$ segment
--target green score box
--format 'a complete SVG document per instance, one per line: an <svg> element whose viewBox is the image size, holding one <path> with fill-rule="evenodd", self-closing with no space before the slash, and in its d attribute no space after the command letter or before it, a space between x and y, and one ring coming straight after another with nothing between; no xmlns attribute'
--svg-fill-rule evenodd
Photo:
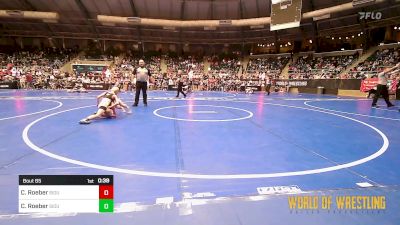
<svg viewBox="0 0 400 225"><path fill-rule="evenodd" d="M114 212L114 204L113 199L99 199L99 212L101 213L110 212Z"/></svg>

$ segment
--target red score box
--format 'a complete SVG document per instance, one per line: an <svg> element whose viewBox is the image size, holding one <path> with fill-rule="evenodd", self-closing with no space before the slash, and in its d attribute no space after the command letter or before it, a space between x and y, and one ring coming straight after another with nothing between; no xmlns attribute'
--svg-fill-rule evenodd
<svg viewBox="0 0 400 225"><path fill-rule="evenodd" d="M100 185L99 188L99 199L113 199L113 186L111 185Z"/></svg>

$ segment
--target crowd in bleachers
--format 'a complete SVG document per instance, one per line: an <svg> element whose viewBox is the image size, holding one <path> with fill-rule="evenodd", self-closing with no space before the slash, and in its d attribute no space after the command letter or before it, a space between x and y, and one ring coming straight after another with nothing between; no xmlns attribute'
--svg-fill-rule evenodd
<svg viewBox="0 0 400 225"><path fill-rule="evenodd" d="M22 88L49 88L56 89L65 86L64 78L68 77L68 74L60 72L61 67L73 57L77 53L71 49L48 48L43 50L25 51L19 51L7 54L0 54L0 81L18 81L19 86Z"/></svg>
<svg viewBox="0 0 400 225"><path fill-rule="evenodd" d="M155 79L155 83L151 85L153 89L166 90L176 85L178 80L177 71L182 70L186 84L191 84L191 89L198 90L239 91L248 86L263 86L268 82L278 79L285 79L281 75L283 68L289 63L290 57L272 57L259 58L252 56L246 67L238 57L224 58L213 56L202 58L192 56L176 57L154 55L143 58ZM80 72L74 71L70 74L59 69L78 54L70 49L60 49L50 48L38 51L20 51L9 54L0 54L0 81L17 81L20 88L42 88L59 89L70 88L77 83L102 83L113 84L117 82L123 83L125 89L134 88L134 79L132 71L142 57L130 54L106 57L112 64L105 71ZM353 68L347 76L339 77L339 74L343 71L357 59L358 55L314 57L310 56L301 56L289 64L289 79L316 79L363 78L377 72L380 68L392 66L400 61L400 48L394 49L379 50L364 62ZM166 72L162 73L162 64L166 65Z"/></svg>
<svg viewBox="0 0 400 225"><path fill-rule="evenodd" d="M340 73L348 67L357 59L357 55L343 55L341 56L331 56L321 57L303 56L299 57L296 61L290 64L289 69L289 78L292 79L340 79Z"/></svg>
<svg viewBox="0 0 400 225"><path fill-rule="evenodd" d="M235 57L226 57L220 58L217 56L213 56L206 58L209 64L209 68L207 68L205 78L203 82L205 89L210 90L214 90L237 91L236 89L241 83L239 75L239 71L242 67L240 59Z"/></svg>
<svg viewBox="0 0 400 225"><path fill-rule="evenodd" d="M246 69L246 73L243 74L244 79L265 79L266 76L271 77L275 79L278 79L283 69L289 61L290 57L269 57L267 58L254 58L250 59Z"/></svg>
<svg viewBox="0 0 400 225"><path fill-rule="evenodd" d="M190 56L186 57L182 57L174 58L166 57L167 73L163 75L161 89L168 89L168 87L174 86L179 78L176 75L178 70L182 70L187 84L190 83L193 90L208 90L212 91L223 90L235 90L238 85L240 85L238 74L241 65L239 59L234 59L226 58L220 59L216 56L212 56L207 58L198 58ZM209 64L209 68L205 68L205 61ZM161 86L156 82L156 83L157 89Z"/></svg>
<svg viewBox="0 0 400 225"><path fill-rule="evenodd" d="M210 68L208 73L212 76L224 76L232 74L236 74L238 73L240 68L241 68L241 63L239 59L232 59L226 58L220 59L216 56L208 58L209 65L210 63Z"/></svg>
<svg viewBox="0 0 400 225"><path fill-rule="evenodd" d="M182 70L183 74L187 74L191 81L197 84L202 79L204 71L204 63L203 58L191 56L183 57L173 57L165 56L165 60L167 67L167 71L165 74L161 74L156 80L156 88L166 90L170 86L176 84L178 79L177 74L178 70Z"/></svg>
<svg viewBox="0 0 400 225"><path fill-rule="evenodd" d="M122 83L126 86L125 89L127 89L127 86L134 84L134 78L132 77L132 73L134 69L139 63L139 61L142 57L134 56L135 55L130 55L125 57L115 57L113 64L109 70L114 84L118 81ZM144 60L146 64L146 68L148 68L154 77L159 77L161 73L161 58L156 56L152 56L150 57L143 57L143 61Z"/></svg>
<svg viewBox="0 0 400 225"><path fill-rule="evenodd" d="M400 48L395 48L397 49L392 48L392 49L377 50L374 54L369 57L363 62L359 63L356 67L351 69L346 78L354 78L361 79L371 77L375 75L382 69L387 67L391 67L395 65L396 63L400 61Z"/></svg>

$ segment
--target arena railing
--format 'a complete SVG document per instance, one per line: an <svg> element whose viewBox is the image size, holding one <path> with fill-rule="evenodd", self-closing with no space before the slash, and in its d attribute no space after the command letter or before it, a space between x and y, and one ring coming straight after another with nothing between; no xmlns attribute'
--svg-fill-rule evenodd
<svg viewBox="0 0 400 225"><path fill-rule="evenodd" d="M289 53L281 53L279 54L266 54L250 55L249 57L250 59L265 58L273 58L282 57L286 57L290 58L291 56L291 54Z"/></svg>
<svg viewBox="0 0 400 225"><path fill-rule="evenodd" d="M356 50L352 50L334 51L328 52L314 53L313 56L316 57L321 57L338 56L344 56L353 55L357 53L359 53L359 55L362 55L363 51L363 49L354 49Z"/></svg>
<svg viewBox="0 0 400 225"><path fill-rule="evenodd" d="M398 43L383 44L377 46L378 50L390 49L394 48L397 49L395 48L400 48L400 42L396 42Z"/></svg>

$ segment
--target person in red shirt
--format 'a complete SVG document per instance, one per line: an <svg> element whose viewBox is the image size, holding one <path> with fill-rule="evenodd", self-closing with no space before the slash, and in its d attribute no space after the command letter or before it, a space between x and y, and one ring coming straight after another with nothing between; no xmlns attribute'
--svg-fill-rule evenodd
<svg viewBox="0 0 400 225"><path fill-rule="evenodd" d="M26 88L29 89L32 87L33 78L31 72L28 72L26 76L26 84L27 84Z"/></svg>

